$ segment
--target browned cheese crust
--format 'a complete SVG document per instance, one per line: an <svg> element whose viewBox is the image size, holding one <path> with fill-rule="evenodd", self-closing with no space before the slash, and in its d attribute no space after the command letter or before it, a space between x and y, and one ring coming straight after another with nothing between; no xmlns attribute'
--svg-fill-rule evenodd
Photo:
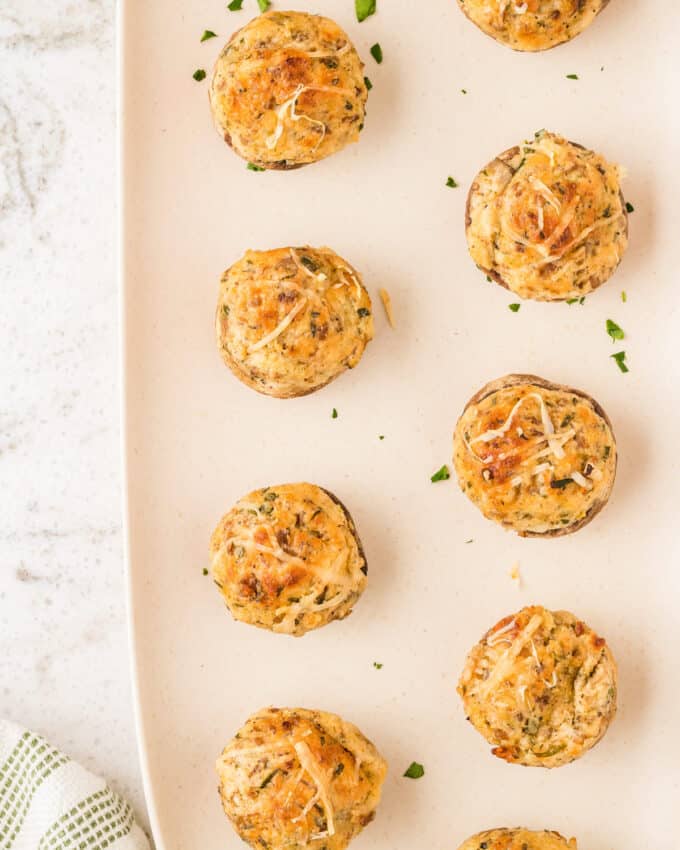
<svg viewBox="0 0 680 850"><path fill-rule="evenodd" d="M458 0L459 6L466 16L484 32L495 40L518 51L534 52L549 49L572 39L588 27L610 0L521 0Z"/></svg>
<svg viewBox="0 0 680 850"><path fill-rule="evenodd" d="M458 686L468 719L493 747L492 754L510 763L550 768L562 766L579 758L601 740L616 714L617 670L613 656L604 639L571 613L564 611L550 611L540 606L530 606L499 621L470 652Z"/></svg>
<svg viewBox="0 0 680 850"><path fill-rule="evenodd" d="M353 725L330 713L303 709L283 709L269 708L253 714L224 750L216 765L223 808L240 837L257 850L344 850L353 838L374 818L387 768L386 764L372 743Z"/></svg>
<svg viewBox="0 0 680 850"><path fill-rule="evenodd" d="M260 167L270 169L292 169L320 160L358 140L364 122L367 95L362 62L345 32L335 23L327 18L302 12L272 10L255 18L231 38L217 60L209 93L212 112L218 131L240 156Z"/></svg>
<svg viewBox="0 0 680 850"><path fill-rule="evenodd" d="M542 130L530 141L502 153L477 174L469 191L466 210L466 236L471 257L486 275L522 298L549 301L561 301L585 296L607 281L619 264L628 245L628 214L620 187L621 169L607 162L602 156L558 135Z"/></svg>
<svg viewBox="0 0 680 850"><path fill-rule="evenodd" d="M279 485L254 491L241 499L222 519L213 533L210 546L212 574L226 604L235 619L276 632L298 636L349 615L366 586L367 565L361 541L349 512L335 495L311 483Z"/></svg>
<svg viewBox="0 0 680 850"><path fill-rule="evenodd" d="M457 850L577 850L576 840L572 838L568 840L556 832L543 830L539 831L530 830L523 828L499 828L481 832L464 841Z"/></svg>
<svg viewBox="0 0 680 850"><path fill-rule="evenodd" d="M485 516L525 537L556 537L574 532L589 523L608 501L614 483L617 461L616 443L610 420L599 404L582 391L552 383L535 375L508 375L487 384L467 403L454 432L454 464L461 489Z"/></svg>
<svg viewBox="0 0 680 850"><path fill-rule="evenodd" d="M221 282L216 315L217 343L223 360L241 381L261 393L281 398L299 397L320 389L346 370L357 365L374 331L371 301L358 272L329 248L287 247L268 251L249 251L224 273Z"/></svg>

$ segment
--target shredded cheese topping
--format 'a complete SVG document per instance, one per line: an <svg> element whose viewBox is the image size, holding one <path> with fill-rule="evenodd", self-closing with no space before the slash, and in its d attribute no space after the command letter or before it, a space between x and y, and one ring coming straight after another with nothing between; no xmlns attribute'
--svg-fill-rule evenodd
<svg viewBox="0 0 680 850"><path fill-rule="evenodd" d="M248 350L248 353L253 353L265 347L281 335L307 303L307 299L303 297L292 308L282 321L277 325L275 329L257 342L251 345Z"/></svg>
<svg viewBox="0 0 680 850"><path fill-rule="evenodd" d="M505 421L500 427L488 429L481 434L466 442L468 450L474 459L486 465L492 463L495 459L492 453L480 458L472 449L473 444L479 442L488 443L507 434L520 407L529 399L539 402L543 434L537 441L528 445L538 445L547 441L547 447L542 448L522 460L521 465L526 466L551 454L558 460L565 458L564 445L577 434L574 428L569 428L563 432L557 434L543 397L537 391L525 395L515 403ZM526 471L529 476L534 477L553 470L553 465L549 462L543 462ZM592 485L581 473L576 472L569 476L584 489L591 489ZM524 482L523 474L517 474L510 479L511 487L518 487ZM503 461L507 456L507 452L500 452L496 460ZM520 437L524 434L522 427L517 427L517 432Z"/></svg>
<svg viewBox="0 0 680 850"><path fill-rule="evenodd" d="M326 832L311 835L312 840L326 836L331 837L335 834L334 814L329 793L329 780L324 778L322 771L315 759L308 745L302 741L295 742L294 748L301 765L313 781L316 787L316 792L303 812L304 816L317 800L322 804L326 819Z"/></svg>
<svg viewBox="0 0 680 850"><path fill-rule="evenodd" d="M285 129L285 119L288 114L291 121L296 122L304 119L314 126L320 127L320 137L313 150L318 150L326 135L326 125L322 122L307 115L296 111L298 98L306 91L320 91L349 96L354 95L349 90L327 86L304 85L300 83L291 96L276 108L277 123L274 132L266 139L266 145L269 150L275 149Z"/></svg>
<svg viewBox="0 0 680 850"><path fill-rule="evenodd" d="M479 691L480 695L488 693L495 688L497 684L505 678L511 670L515 660L524 648L531 640L533 635L540 627L542 623L542 617L536 613L529 621L522 631L517 634L508 648L498 660L490 676L484 682L480 683Z"/></svg>
<svg viewBox="0 0 680 850"><path fill-rule="evenodd" d="M510 644L513 642L506 635L517 627L517 622L513 619L504 626L496 631L486 639L487 646L494 646L501 642L506 642Z"/></svg>
<svg viewBox="0 0 680 850"><path fill-rule="evenodd" d="M509 155L502 155L478 174L471 197L468 242L473 259L480 267L497 273L505 285L520 296L542 300L558 300L586 294L606 280L615 269L627 244L627 232L619 188L620 170L595 153L583 149L554 134L542 132ZM547 265L554 266L549 276L543 271Z"/></svg>
<svg viewBox="0 0 680 850"><path fill-rule="evenodd" d="M389 324L392 329L396 328L391 298L389 293L386 289L382 288L379 291L380 296Z"/></svg>

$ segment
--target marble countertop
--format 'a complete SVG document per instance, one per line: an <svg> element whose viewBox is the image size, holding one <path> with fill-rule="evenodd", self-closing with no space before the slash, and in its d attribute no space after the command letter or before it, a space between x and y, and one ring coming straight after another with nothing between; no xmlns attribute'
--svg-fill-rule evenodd
<svg viewBox="0 0 680 850"><path fill-rule="evenodd" d="M3 309L0 322L0 714L37 730L92 770L104 776L131 801L144 825L146 820L133 724L124 592L119 435L118 317L115 241L116 147L115 114L115 0L3 0L0 10L0 270Z"/></svg>

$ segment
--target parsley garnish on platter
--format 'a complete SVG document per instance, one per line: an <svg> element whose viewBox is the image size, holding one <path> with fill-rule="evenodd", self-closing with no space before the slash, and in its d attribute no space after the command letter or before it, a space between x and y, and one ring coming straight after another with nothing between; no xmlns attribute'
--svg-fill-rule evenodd
<svg viewBox="0 0 680 850"><path fill-rule="evenodd" d="M375 61L380 65L383 61L383 52L380 43L376 43L370 48L370 52Z"/></svg>
<svg viewBox="0 0 680 850"><path fill-rule="evenodd" d="M566 77L567 79L574 80L578 80L579 78L580 77L576 74L572 73L573 74L567 74Z"/></svg>
<svg viewBox="0 0 680 850"><path fill-rule="evenodd" d="M202 81L206 76L206 71L203 69L197 69L194 73L192 78L196 81Z"/></svg>
<svg viewBox="0 0 680 850"><path fill-rule="evenodd" d="M231 0L227 7L231 11L237 11L242 10L243 0Z"/></svg>
<svg viewBox="0 0 680 850"><path fill-rule="evenodd" d="M247 170L248 170L256 172L264 172L266 169L251 162L248 162L247 166Z"/></svg>
<svg viewBox="0 0 680 850"><path fill-rule="evenodd" d="M606 332L611 338L613 342L618 340L622 340L625 338L625 334L622 328L616 323L610 319L606 319Z"/></svg>
<svg viewBox="0 0 680 850"><path fill-rule="evenodd" d="M450 477L450 473L447 466L443 465L442 467L431 476L431 482L433 483L444 480L448 480Z"/></svg>
<svg viewBox="0 0 680 850"><path fill-rule="evenodd" d="M626 356L626 351L621 351L610 355L615 361L617 365L622 373L626 373L630 371L628 367L625 362Z"/></svg>
<svg viewBox="0 0 680 850"><path fill-rule="evenodd" d="M334 408L332 409L331 418L333 419L337 419L338 417L338 412L336 408Z"/></svg>
<svg viewBox="0 0 680 850"><path fill-rule="evenodd" d="M635 210L634 206L629 202L626 202L625 207L627 212L630 213L634 212Z"/></svg>
<svg viewBox="0 0 680 850"><path fill-rule="evenodd" d="M508 305L509 308L512 312L517 313L522 305L519 303L512 303Z"/></svg>
<svg viewBox="0 0 680 850"><path fill-rule="evenodd" d="M258 4L260 11L261 12L265 12L270 8L271 4L270 0L258 0Z"/></svg>
<svg viewBox="0 0 680 850"><path fill-rule="evenodd" d="M216 33L210 30L205 30L200 40L202 42L201 43L213 38L217 37Z"/></svg>
<svg viewBox="0 0 680 850"><path fill-rule="evenodd" d="M402 776L413 779L418 779L424 776L425 771L423 765L413 761Z"/></svg>
<svg viewBox="0 0 680 850"><path fill-rule="evenodd" d="M372 15L376 13L376 0L355 0L355 9L358 22L362 22Z"/></svg>
<svg viewBox="0 0 680 850"><path fill-rule="evenodd" d="M373 662L373 665L375 669L379 670L383 667L383 663L375 662Z"/></svg>
<svg viewBox="0 0 680 850"><path fill-rule="evenodd" d="M364 77L364 81L367 91L370 91L373 87L373 85L371 81L368 77Z"/></svg>
<svg viewBox="0 0 680 850"><path fill-rule="evenodd" d="M446 186L450 188L455 188L459 186L457 182L453 177L449 176L446 182Z"/></svg>

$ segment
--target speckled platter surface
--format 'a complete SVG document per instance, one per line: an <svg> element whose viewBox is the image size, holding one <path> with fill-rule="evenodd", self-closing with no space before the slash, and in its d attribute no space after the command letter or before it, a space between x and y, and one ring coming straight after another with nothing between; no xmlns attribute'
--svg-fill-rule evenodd
<svg viewBox="0 0 680 850"><path fill-rule="evenodd" d="M232 14L223 1L124 0L121 11L122 259L130 618L142 760L155 839L160 850L221 850L243 846L220 811L213 765L222 747L250 713L266 705L304 706L336 712L361 727L391 765L376 821L356 839L356 850L458 846L470 833L497 826L547 827L577 838L583 850L658 850L679 829L680 749L677 735L680 555L677 533L678 425L677 147L680 32L671 1L614 0L584 35L545 54L517 54L491 41L466 20L453 0L378 0L379 14L358 25L351 0L310 0L303 8L333 16L355 41L373 83L360 144L299 172L254 173L222 143L210 121L206 83L191 79L196 67L209 71L224 41L258 11L254 0ZM543 126L577 140L628 168L623 192L632 205L629 250L614 277L581 305L524 303L516 314L507 309L514 298L478 273L467 254L463 219L467 187L482 164ZM451 459L453 427L465 403L484 383L511 372L533 373L586 391L601 403L613 422L619 449L618 476L610 503L592 524L568 538L522 541L485 520L459 491L454 479L431 484L430 475ZM455 688L468 649L501 617L531 603L575 612L607 639L619 663L619 713L603 741L580 761L550 772L504 764L466 722ZM330 246L360 270L375 305L376 335L359 366L313 396L283 401L260 396L235 380L217 354L212 327L220 274L247 249L307 244ZM369 586L350 617L298 640L232 622L207 576L209 535L222 514L244 493L269 483L310 480L336 493L351 511L366 548ZM392 295L397 329L389 328L377 294L382 286ZM609 317L627 332L615 349L604 329ZM622 375L609 355L625 348L630 372ZM427 771L417 782L401 776L414 759ZM368 53L378 41L386 59L378 67ZM205 28L220 36L200 44ZM509 577L518 563L521 583ZM461 188L444 186L450 174Z"/></svg>

